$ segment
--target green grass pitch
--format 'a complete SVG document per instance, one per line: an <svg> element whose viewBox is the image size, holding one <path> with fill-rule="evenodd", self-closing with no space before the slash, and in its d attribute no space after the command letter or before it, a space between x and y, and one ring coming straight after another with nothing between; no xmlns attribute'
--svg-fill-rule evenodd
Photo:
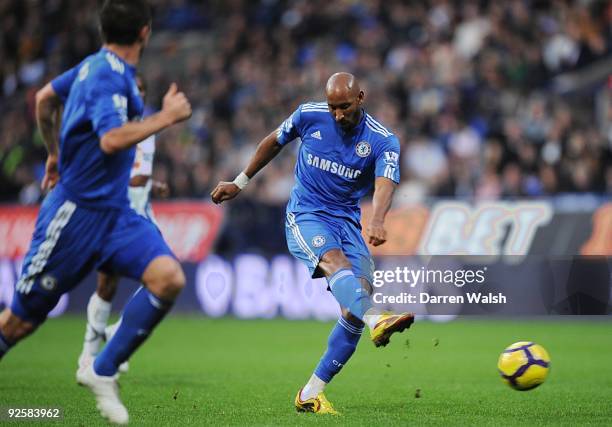
<svg viewBox="0 0 612 427"><path fill-rule="evenodd" d="M168 318L134 357L129 372L121 378L121 392L133 425L490 425L610 425L612 421L612 322L565 319L553 320L503 320L467 319L444 324L417 322L409 331L393 336L388 348L375 349L366 332L353 358L327 389L327 396L343 415L335 417L296 413L293 407L293 397L310 375L324 349L331 324L311 321L210 319L176 315ZM34 335L12 350L0 364L0 406L62 407L65 413L61 424L88 426L104 424L88 391L76 385L74 375L84 327L84 317L66 317L49 321ZM541 344L551 353L552 369L546 384L527 392L514 391L501 382L496 369L497 356L507 345L520 340L531 340Z"/></svg>

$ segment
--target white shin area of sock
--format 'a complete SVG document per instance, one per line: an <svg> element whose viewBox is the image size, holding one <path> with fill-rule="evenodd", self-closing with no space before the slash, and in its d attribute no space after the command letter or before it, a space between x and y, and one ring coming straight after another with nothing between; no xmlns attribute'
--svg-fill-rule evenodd
<svg viewBox="0 0 612 427"><path fill-rule="evenodd" d="M313 373L307 384L303 388L301 392L300 399L303 401L314 398L321 392L323 391L327 383L319 378Z"/></svg>
<svg viewBox="0 0 612 427"><path fill-rule="evenodd" d="M109 318L112 304L104 300L94 293L90 298L87 308L87 325L84 342L83 351L93 355L97 354L101 345L103 334Z"/></svg>

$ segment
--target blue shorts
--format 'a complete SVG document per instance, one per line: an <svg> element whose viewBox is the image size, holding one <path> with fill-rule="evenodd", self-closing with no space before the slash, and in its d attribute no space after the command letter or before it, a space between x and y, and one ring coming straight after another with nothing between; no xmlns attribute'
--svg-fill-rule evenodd
<svg viewBox="0 0 612 427"><path fill-rule="evenodd" d="M94 209L80 206L68 199L62 189L57 187L45 199L39 212L30 248L26 255L20 277L17 283L11 307L12 311L21 319L36 323L41 323L58 302L61 295L71 290L94 268L140 281L147 266L155 258L163 255L174 256L155 225L128 207L124 209Z"/></svg>
<svg viewBox="0 0 612 427"><path fill-rule="evenodd" d="M352 265L352 270L356 277L365 279L372 283L374 267L373 260L362 236L360 226L349 220L311 212L305 213L297 213L287 212L285 227L288 248L292 255L306 264L313 278L325 277L318 267L321 257L327 252L333 249L340 249Z"/></svg>

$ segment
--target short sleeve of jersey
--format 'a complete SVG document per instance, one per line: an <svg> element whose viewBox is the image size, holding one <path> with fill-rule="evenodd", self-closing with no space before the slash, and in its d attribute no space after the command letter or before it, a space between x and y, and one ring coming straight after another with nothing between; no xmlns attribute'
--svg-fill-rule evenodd
<svg viewBox="0 0 612 427"><path fill-rule="evenodd" d="M399 161L400 149L399 140L393 134L380 143L381 145L377 153L375 168L375 177L385 177L397 183L401 182L400 181Z"/></svg>
<svg viewBox="0 0 612 427"><path fill-rule="evenodd" d="M112 129L120 127L128 121L128 96L129 92L124 79L120 74L108 69L102 68L96 73L87 77L88 83L91 87L89 91L90 97L89 96L91 106L89 112L94 130L100 138L106 133Z"/></svg>
<svg viewBox="0 0 612 427"><path fill-rule="evenodd" d="M277 142L281 145L285 145L299 137L300 137L301 115L301 104L279 127L277 130Z"/></svg>
<svg viewBox="0 0 612 427"><path fill-rule="evenodd" d="M75 66L55 78L51 82L52 87L54 91L60 98L63 104L67 99L72 85L78 73L78 67L80 66Z"/></svg>

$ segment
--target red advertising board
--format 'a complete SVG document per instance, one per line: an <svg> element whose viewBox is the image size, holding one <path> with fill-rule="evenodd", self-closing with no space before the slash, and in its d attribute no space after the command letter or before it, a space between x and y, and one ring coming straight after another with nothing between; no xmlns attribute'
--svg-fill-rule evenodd
<svg viewBox="0 0 612 427"><path fill-rule="evenodd" d="M0 206L0 258L10 258L12 259L21 257L27 252L33 232L38 211L38 207L10 206Z"/></svg>
<svg viewBox="0 0 612 427"><path fill-rule="evenodd" d="M177 257L182 261L197 262L205 258L211 250L219 231L223 216L223 209L217 205L198 202L167 202L153 204L154 215L166 240Z"/></svg>
<svg viewBox="0 0 612 427"><path fill-rule="evenodd" d="M210 251L217 235L223 218L223 209L213 204L197 202L167 202L165 203L154 203L153 208L157 221L166 240L174 252L181 261L197 262L203 259ZM31 237L34 229L38 207L13 206L0 206L0 258L9 258L14 259L24 256L28 249Z"/></svg>
<svg viewBox="0 0 612 427"><path fill-rule="evenodd" d="M559 213L548 202L526 201L498 201L473 205L467 202L439 201L429 206L422 205L393 209L388 213L386 222L387 244L377 247L370 246L373 255L447 255L456 254L479 255L518 255L550 253L572 255L612 255L612 203L604 203L592 212ZM153 209L165 239L181 261L199 262L211 252L223 218L223 209L216 205L200 202L177 201L154 203ZM0 258L17 259L27 252L39 208L13 205L0 206ZM362 208L364 233L372 213L371 205L365 204Z"/></svg>

